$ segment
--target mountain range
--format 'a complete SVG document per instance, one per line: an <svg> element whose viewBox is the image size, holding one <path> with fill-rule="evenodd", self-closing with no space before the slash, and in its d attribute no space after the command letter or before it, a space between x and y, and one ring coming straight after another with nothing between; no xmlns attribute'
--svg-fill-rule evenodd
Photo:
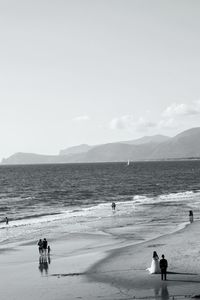
<svg viewBox="0 0 200 300"><path fill-rule="evenodd" d="M129 160L134 161L160 160L193 159L200 159L200 127L189 129L173 137L169 137L163 135L145 136L139 139L112 143L102 144L93 146L85 144L68 148L61 150L58 155L43 155L31 153L21 153L23 152L16 153L9 157L2 160L1 164L34 164L57 163L81 163L104 162L121 162Z"/></svg>

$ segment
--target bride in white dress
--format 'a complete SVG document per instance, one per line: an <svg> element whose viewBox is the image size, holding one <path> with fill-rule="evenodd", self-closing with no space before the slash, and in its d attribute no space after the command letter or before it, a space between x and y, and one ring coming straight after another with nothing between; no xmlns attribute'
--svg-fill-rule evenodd
<svg viewBox="0 0 200 300"><path fill-rule="evenodd" d="M154 251L153 254L151 266L152 267L146 269L151 273L149 274L156 274L160 273L159 258L156 251Z"/></svg>

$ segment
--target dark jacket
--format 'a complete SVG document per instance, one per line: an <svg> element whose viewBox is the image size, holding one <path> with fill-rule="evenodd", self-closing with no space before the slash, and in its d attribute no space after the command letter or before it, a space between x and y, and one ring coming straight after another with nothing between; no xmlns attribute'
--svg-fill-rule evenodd
<svg viewBox="0 0 200 300"><path fill-rule="evenodd" d="M38 244L39 248L42 248L43 246L43 241L41 240L39 240Z"/></svg>
<svg viewBox="0 0 200 300"><path fill-rule="evenodd" d="M47 240L43 240L43 248L46 249L47 249Z"/></svg>
<svg viewBox="0 0 200 300"><path fill-rule="evenodd" d="M160 269L167 269L168 265L168 263L166 259L162 258L160 261Z"/></svg>

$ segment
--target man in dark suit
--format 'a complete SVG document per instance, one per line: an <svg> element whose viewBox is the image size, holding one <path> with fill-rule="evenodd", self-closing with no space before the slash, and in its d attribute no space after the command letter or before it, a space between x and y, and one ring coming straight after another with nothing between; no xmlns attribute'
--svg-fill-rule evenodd
<svg viewBox="0 0 200 300"><path fill-rule="evenodd" d="M166 278L168 263L167 261L164 257L166 256L162 255L162 259L160 261L161 277L161 280L163 280L163 277L165 281L166 279Z"/></svg>

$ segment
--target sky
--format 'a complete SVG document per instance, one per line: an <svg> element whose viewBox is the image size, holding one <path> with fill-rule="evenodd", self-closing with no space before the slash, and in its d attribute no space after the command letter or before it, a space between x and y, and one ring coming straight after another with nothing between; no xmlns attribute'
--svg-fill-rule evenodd
<svg viewBox="0 0 200 300"><path fill-rule="evenodd" d="M134 139L147 135L161 134L173 136L189 128L200 126L200 0L194 0L17 0L0 0L0 137L1 141L0 158L7 157L16 152L27 152L45 154L58 154L61 149L84 143L92 145Z"/></svg>

